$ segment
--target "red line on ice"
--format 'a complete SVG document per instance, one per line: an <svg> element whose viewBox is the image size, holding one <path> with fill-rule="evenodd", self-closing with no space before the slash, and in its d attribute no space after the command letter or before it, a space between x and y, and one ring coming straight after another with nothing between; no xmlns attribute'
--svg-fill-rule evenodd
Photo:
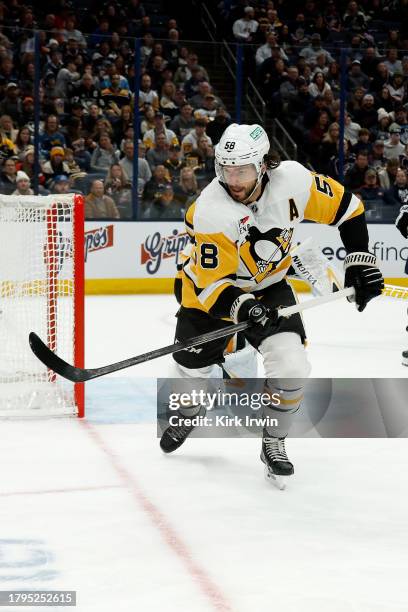
<svg viewBox="0 0 408 612"><path fill-rule="evenodd" d="M94 441L103 451L108 457L112 465L117 472L130 489L138 503L146 513L169 547L180 559L193 580L197 583L201 590L217 612L232 612L232 608L219 588L205 570L199 564L194 558L192 553L165 516L161 511L148 497L143 491L133 475L128 472L120 463L113 451L107 446L102 438L94 427L85 421L80 421Z"/></svg>

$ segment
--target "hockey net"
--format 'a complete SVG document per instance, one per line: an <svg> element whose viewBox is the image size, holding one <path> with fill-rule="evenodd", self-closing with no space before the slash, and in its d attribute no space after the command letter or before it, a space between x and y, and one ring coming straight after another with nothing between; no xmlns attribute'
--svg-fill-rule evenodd
<svg viewBox="0 0 408 612"><path fill-rule="evenodd" d="M73 415L84 416L84 384L75 385L58 377L44 366L31 352L28 341L29 332L34 331L47 342L49 347L64 359L83 368L84 350L84 257L83 253L84 233L84 198L75 194L42 196L0 196L0 417L53 416Z"/></svg>

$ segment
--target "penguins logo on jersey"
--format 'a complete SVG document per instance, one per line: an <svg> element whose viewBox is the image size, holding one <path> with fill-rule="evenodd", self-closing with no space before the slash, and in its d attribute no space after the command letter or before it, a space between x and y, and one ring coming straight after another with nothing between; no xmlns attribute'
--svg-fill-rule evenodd
<svg viewBox="0 0 408 612"><path fill-rule="evenodd" d="M274 271L288 254L290 247L293 234L293 228L289 229L273 228L263 233L257 227L251 226L248 230L246 242L248 246L249 256L256 265L257 273L251 277L254 278L259 274L269 273Z"/></svg>

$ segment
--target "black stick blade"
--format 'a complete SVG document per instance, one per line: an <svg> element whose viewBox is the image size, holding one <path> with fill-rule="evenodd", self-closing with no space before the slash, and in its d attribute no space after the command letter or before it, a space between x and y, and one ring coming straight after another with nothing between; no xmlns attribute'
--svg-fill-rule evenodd
<svg viewBox="0 0 408 612"><path fill-rule="evenodd" d="M40 338L36 333L32 332L29 335L29 341L32 351L41 362L50 369L61 376L73 382L83 382L88 380L87 371L73 366L69 364L59 357L52 351L48 347Z"/></svg>

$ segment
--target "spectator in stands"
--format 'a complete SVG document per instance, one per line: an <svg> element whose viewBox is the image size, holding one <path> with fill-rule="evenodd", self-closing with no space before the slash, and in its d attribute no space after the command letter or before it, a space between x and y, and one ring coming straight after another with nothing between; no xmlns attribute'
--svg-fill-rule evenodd
<svg viewBox="0 0 408 612"><path fill-rule="evenodd" d="M331 89L329 84L326 82L324 74L321 72L316 72L309 86L309 92L313 98L319 95L325 96L324 95L327 91Z"/></svg>
<svg viewBox="0 0 408 612"><path fill-rule="evenodd" d="M211 85L208 81L201 81L198 86L198 90L196 94L189 99L189 102L194 110L203 106L206 95L213 93ZM220 99L216 97L217 104L222 105L222 103Z"/></svg>
<svg viewBox="0 0 408 612"><path fill-rule="evenodd" d="M124 218L130 215L131 193L132 184L130 179L124 170L122 165L118 164L113 164L110 168L104 183L105 185L105 193L113 199L120 213L120 217Z"/></svg>
<svg viewBox="0 0 408 612"><path fill-rule="evenodd" d="M370 78L373 78L376 73L376 69L379 62L379 54L374 46L368 46L364 51L363 56L361 60L361 68L362 72Z"/></svg>
<svg viewBox="0 0 408 612"><path fill-rule="evenodd" d="M89 172L90 170L91 158L91 154L85 147L85 137L80 137L80 138L72 142L72 144L74 159L76 163L82 171Z"/></svg>
<svg viewBox="0 0 408 612"><path fill-rule="evenodd" d="M75 63L72 61L68 61L65 66L61 67L57 74L56 79L56 88L59 92L59 96L65 98L72 87L80 78L80 73L77 71Z"/></svg>
<svg viewBox="0 0 408 612"><path fill-rule="evenodd" d="M393 123L402 128L402 127L407 125L408 121L407 117L408 113L408 106L406 103L404 106L401 104L397 104L395 105L394 116L394 121Z"/></svg>
<svg viewBox="0 0 408 612"><path fill-rule="evenodd" d="M168 152L168 157L163 164L167 170L170 177L173 182L178 182L181 170L185 164L181 157L181 149L180 145L170 145Z"/></svg>
<svg viewBox="0 0 408 612"><path fill-rule="evenodd" d="M119 154L108 133L102 132L97 145L94 150L91 157L91 170L95 172L106 173L111 165L119 161Z"/></svg>
<svg viewBox="0 0 408 612"><path fill-rule="evenodd" d="M362 99L361 106L359 110L355 111L354 116L355 121L363 127L370 129L376 126L378 119L377 115L377 111L374 104L374 98L372 94L365 94Z"/></svg>
<svg viewBox="0 0 408 612"><path fill-rule="evenodd" d="M371 154L372 146L370 142L370 137L371 135L369 130L365 128L361 128L358 134L358 138L357 142L353 145L352 150L356 156L360 151L364 151L370 155Z"/></svg>
<svg viewBox="0 0 408 612"><path fill-rule="evenodd" d="M151 86L152 82L151 77L147 74L143 74L141 78L141 84L139 94L139 108L142 110L145 104L150 104L156 112L159 110L159 98L157 92L152 89Z"/></svg>
<svg viewBox="0 0 408 612"><path fill-rule="evenodd" d="M329 170L329 162L331 158L337 154L338 148L339 133L340 131L338 122L334 122L329 125L326 135L324 134L319 152L319 160L318 171L323 173L328 174Z"/></svg>
<svg viewBox="0 0 408 612"><path fill-rule="evenodd" d="M140 51L141 56L141 60L142 66L146 66L150 56L153 50L154 40L154 39L151 33L146 33L143 37L143 39Z"/></svg>
<svg viewBox="0 0 408 612"><path fill-rule="evenodd" d="M29 127L24 125L24 126L20 128L17 134L15 141L15 150L21 162L24 158L24 154L27 149L32 146L32 140L31 133Z"/></svg>
<svg viewBox="0 0 408 612"><path fill-rule="evenodd" d="M179 144L178 139L175 133L171 130L165 127L164 115L160 112L156 112L154 118L154 128L146 132L143 138L143 142L148 150L150 148L155 148L157 144L157 139L159 135L164 135L166 141L168 145L175 144Z"/></svg>
<svg viewBox="0 0 408 612"><path fill-rule="evenodd" d="M176 88L175 84L171 81L166 81L161 88L160 107L161 110L171 117L173 117L178 113L178 109L177 105L175 101Z"/></svg>
<svg viewBox="0 0 408 612"><path fill-rule="evenodd" d="M324 54L326 58L329 63L333 62L334 60L330 53L322 47L321 42L321 38L320 34L316 33L311 36L311 44L300 50L299 56L304 58L307 64L314 66L316 62L317 55Z"/></svg>
<svg viewBox="0 0 408 612"><path fill-rule="evenodd" d="M56 175L68 175L69 177L70 171L68 164L65 161L65 149L60 146L54 146L50 152L50 159L45 161L42 166L42 171L45 177L46 185L48 188Z"/></svg>
<svg viewBox="0 0 408 612"><path fill-rule="evenodd" d="M0 188L2 192L7 195L11 194L15 190L16 186L16 179L17 173L16 164L15 160L10 158L5 160L3 164L2 169L0 176Z"/></svg>
<svg viewBox="0 0 408 612"><path fill-rule="evenodd" d="M195 123L195 119L193 115L193 107L187 102L181 106L179 114L176 115L170 124L170 129L174 131L180 142L188 132L193 128Z"/></svg>
<svg viewBox="0 0 408 612"><path fill-rule="evenodd" d="M344 180L344 184L349 190L354 191L360 189L364 185L365 177L365 173L368 168L368 157L367 153L363 152L359 152L356 158L354 165L346 172Z"/></svg>
<svg viewBox="0 0 408 612"><path fill-rule="evenodd" d="M0 134L14 143L15 143L17 138L18 130L14 127L12 118L8 115L0 115Z"/></svg>
<svg viewBox="0 0 408 612"><path fill-rule="evenodd" d="M188 99L191 103L191 98L195 97L200 91L200 84L206 82L203 71L198 67L192 67L192 77L184 83L184 90ZM209 92L211 88L205 92L205 94ZM193 106L196 105L192 102Z"/></svg>
<svg viewBox="0 0 408 612"><path fill-rule="evenodd" d="M104 193L104 184L102 180L96 179L92 181L90 192L85 199L85 217L88 219L98 218L119 219L120 215L115 203L113 199Z"/></svg>
<svg viewBox="0 0 408 612"><path fill-rule="evenodd" d="M56 175L52 181L49 186L50 193L57 194L66 194L70 192L70 186L69 177L66 175Z"/></svg>
<svg viewBox="0 0 408 612"><path fill-rule="evenodd" d="M284 51L278 46L278 40L275 33L271 32L267 34L266 43L259 47L256 52L255 59L258 69L264 61L272 56L273 50L278 49L279 55L283 60L288 61L288 57Z"/></svg>
<svg viewBox="0 0 408 612"><path fill-rule="evenodd" d="M120 111L122 107L126 105L129 106L131 102L131 95L128 89L122 88L120 85L120 74L113 74L111 78L111 86L101 90L101 99L104 105L106 114L114 116L120 116Z"/></svg>
<svg viewBox="0 0 408 612"><path fill-rule="evenodd" d="M22 111L22 102L20 96L19 97L20 92L17 83L13 82L9 82L5 88L4 97L0 105L0 116L5 114L11 116L14 121L19 122Z"/></svg>
<svg viewBox="0 0 408 612"><path fill-rule="evenodd" d="M33 195L34 193L30 186L30 179L25 172L21 170L17 172L16 179L16 189L12 193L12 195L17 195L21 196L28 195Z"/></svg>
<svg viewBox="0 0 408 612"><path fill-rule="evenodd" d="M34 124L34 99L30 96L26 96L28 97L23 98L22 105L22 112L20 118L22 124ZM40 98L42 93L42 91L40 88ZM40 101L41 104L41 98Z"/></svg>
<svg viewBox="0 0 408 612"><path fill-rule="evenodd" d="M353 91L357 87L361 87L367 90L370 84L370 80L368 76L362 72L361 67L361 62L356 59L352 61L350 66L346 82L346 86L348 90Z"/></svg>
<svg viewBox="0 0 408 612"><path fill-rule="evenodd" d="M275 59L272 55L272 57L264 61L261 67L259 75L259 81L261 85L263 94L267 100L272 100L274 95L279 91L280 85L287 79L286 67L284 62L281 58Z"/></svg>
<svg viewBox="0 0 408 612"><path fill-rule="evenodd" d="M389 205L394 206L398 209L403 205L408 205L408 187L407 174L405 170L398 168L397 170L394 184L385 192L384 197L385 202Z"/></svg>
<svg viewBox="0 0 408 612"><path fill-rule="evenodd" d="M379 108L377 112L377 117L378 121L375 127L375 133L376 139L380 139L385 140L389 139L389 128L392 122L392 113L387 113L383 108Z"/></svg>
<svg viewBox="0 0 408 612"><path fill-rule="evenodd" d="M298 84L299 72L297 66L289 66L287 70L287 77L285 81L280 85L279 92L280 99L283 106L283 110L286 110L288 103L297 95L298 91Z"/></svg>
<svg viewBox="0 0 408 612"><path fill-rule="evenodd" d="M197 181L193 168L185 167L181 170L179 183L175 187L175 199L185 212L198 196L199 192Z"/></svg>
<svg viewBox="0 0 408 612"><path fill-rule="evenodd" d="M358 134L361 128L361 126L357 123L352 121L352 119L349 113L346 113L345 118L344 136L352 145L356 144L358 138Z"/></svg>
<svg viewBox="0 0 408 612"><path fill-rule="evenodd" d="M233 23L233 29L232 27L233 34L237 42L244 42L249 43L253 41L253 37L257 30L259 25L255 18L255 12L253 7L247 6L244 9L244 16Z"/></svg>
<svg viewBox="0 0 408 612"><path fill-rule="evenodd" d="M224 107L218 107L214 120L209 123L206 128L206 133L212 142L214 146L218 143L220 139L222 134L225 130L227 126L231 124L231 119Z"/></svg>
<svg viewBox="0 0 408 612"><path fill-rule="evenodd" d="M69 94L69 100L71 104L76 103L80 103L86 112L89 112L91 105L96 103L99 107L100 101L100 89L94 84L94 80L91 74L87 72L85 72L79 82L76 83L77 86L73 88Z"/></svg>
<svg viewBox="0 0 408 612"><path fill-rule="evenodd" d="M152 202L160 186L171 184L171 180L168 172L166 168L163 164L159 164L153 169L153 173L151 179L146 183L145 188L143 194L143 199L147 202Z"/></svg>
<svg viewBox="0 0 408 612"><path fill-rule="evenodd" d="M140 127L140 131L143 138L148 130L154 129L155 125L155 112L156 112L150 104L146 104L143 109L142 117Z"/></svg>
<svg viewBox="0 0 408 612"><path fill-rule="evenodd" d="M402 103L405 97L405 93L404 78L402 72L395 71L388 84L387 83L387 88L393 101L395 104Z"/></svg>
<svg viewBox="0 0 408 612"><path fill-rule="evenodd" d="M401 128L395 124L391 126L389 131L390 135L390 139L386 141L384 145L384 155L386 159L399 158L399 156L404 154L404 145L400 141Z"/></svg>
<svg viewBox="0 0 408 612"><path fill-rule="evenodd" d="M360 196L364 203L366 209L370 209L379 204L383 203L384 194L384 190L379 183L379 182L376 170L372 168L368 168L365 173L364 178L364 182L360 189L356 190L355 193Z"/></svg>
<svg viewBox="0 0 408 612"><path fill-rule="evenodd" d="M65 42L68 42L68 40L73 40L77 43L84 48L86 47L86 40L82 32L75 27L76 23L75 15L69 15L65 21L64 28L61 33Z"/></svg>
<svg viewBox="0 0 408 612"><path fill-rule="evenodd" d="M195 125L194 129L189 132L182 140L182 150L184 154L185 154L197 149L197 145L199 137L205 136L209 144L212 145L212 141L211 140L206 133L206 128L207 124L204 120L199 119L195 120Z"/></svg>
<svg viewBox="0 0 408 612"><path fill-rule="evenodd" d="M199 173L209 175L213 178L214 172L214 147L209 142L205 134L198 139L197 144L197 148L195 152L198 156L199 159L197 169Z"/></svg>
<svg viewBox="0 0 408 612"><path fill-rule="evenodd" d="M199 119L203 119L208 122L215 118L218 106L214 94L209 93L205 95L203 105L199 108L194 111L194 118Z"/></svg>
<svg viewBox="0 0 408 612"><path fill-rule="evenodd" d="M343 25L346 30L350 30L352 32L360 33L366 31L366 23L367 19L363 11L360 10L358 4L353 0L348 3L347 9L343 17Z"/></svg>
<svg viewBox="0 0 408 612"><path fill-rule="evenodd" d="M156 137L155 146L148 149L146 154L146 158L152 170L156 166L162 164L167 160L168 156L169 147L172 145L177 145L179 141L168 141L165 133L159 133Z"/></svg>
<svg viewBox="0 0 408 612"><path fill-rule="evenodd" d="M402 63L398 58L398 49L395 47L389 47L386 52L386 59L384 63L388 70L388 72L392 77L396 73L402 73L403 68Z"/></svg>
<svg viewBox="0 0 408 612"><path fill-rule="evenodd" d="M384 110L388 113L392 113L394 106L394 102L391 96L390 90L388 84L385 84L381 89L375 96L375 104L378 109L378 113L380 110Z"/></svg>
<svg viewBox="0 0 408 612"><path fill-rule="evenodd" d="M45 120L43 133L40 136L40 148L43 155L47 157L53 147L60 147L64 148L66 146L66 142L64 134L59 129L59 124L58 119L56 115L48 115Z"/></svg>
<svg viewBox="0 0 408 612"><path fill-rule="evenodd" d="M113 127L113 139L116 145L119 147L125 133L129 127L133 127L133 117L132 110L130 105L124 105L121 109L120 116L117 121L114 122Z"/></svg>
<svg viewBox="0 0 408 612"><path fill-rule="evenodd" d="M162 220L171 219L181 219L184 217L185 211L181 206L174 198L173 188L171 184L160 185L154 195L154 200L146 208L143 215L144 219L155 220L164 219Z"/></svg>
<svg viewBox="0 0 408 612"><path fill-rule="evenodd" d="M369 165L378 171L386 167L387 160L384 155L384 141L378 138L373 144L371 153L369 157Z"/></svg>
<svg viewBox="0 0 408 612"><path fill-rule="evenodd" d="M379 180L381 185L383 189L387 190L391 188L395 181L398 169L399 169L399 162L398 158L394 158L387 161L386 167L378 171Z"/></svg>
<svg viewBox="0 0 408 612"><path fill-rule="evenodd" d="M324 136L328 129L330 122L329 114L325 111L321 111L318 116L317 120L311 128L306 135L306 146L307 150L310 154L314 163L318 164L320 146L322 142Z"/></svg>
<svg viewBox="0 0 408 612"><path fill-rule="evenodd" d="M134 144L132 140L126 140L124 144L124 157L120 160L119 164L122 168L131 181L133 180L133 166L134 148ZM144 158L144 152L145 150L144 145L139 145L138 164L138 178L140 178L144 181L144 185L151 177L151 173L150 168L147 162Z"/></svg>
<svg viewBox="0 0 408 612"><path fill-rule="evenodd" d="M382 87L388 83L389 79L389 70L384 62L380 62L377 66L376 72L371 82L370 89L372 92L377 93L381 91Z"/></svg>

